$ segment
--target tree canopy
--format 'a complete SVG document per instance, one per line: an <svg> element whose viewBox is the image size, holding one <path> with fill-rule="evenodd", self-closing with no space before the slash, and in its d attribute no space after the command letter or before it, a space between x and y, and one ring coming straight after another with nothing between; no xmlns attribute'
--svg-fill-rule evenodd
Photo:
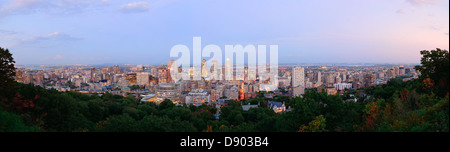
<svg viewBox="0 0 450 152"><path fill-rule="evenodd" d="M14 82L15 70L14 63L15 63L14 59L8 49L3 49L5 48L0 47L0 92L0 96L3 95L3 96L12 94L11 93L11 88L13 88L12 84L14 84L11 82Z"/></svg>
<svg viewBox="0 0 450 152"><path fill-rule="evenodd" d="M421 65L416 66L415 69L421 73L421 80L425 82L431 84L426 88L431 88L431 90L441 96L448 96L449 90L449 52L446 50L442 50L438 48L435 50L424 50L419 53L422 55L421 61Z"/></svg>

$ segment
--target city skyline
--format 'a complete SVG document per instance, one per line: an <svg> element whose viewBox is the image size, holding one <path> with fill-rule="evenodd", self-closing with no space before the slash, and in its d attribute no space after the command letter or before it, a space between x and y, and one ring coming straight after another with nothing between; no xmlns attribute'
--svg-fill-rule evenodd
<svg viewBox="0 0 450 152"><path fill-rule="evenodd" d="M391 79L400 79L403 81L415 80L420 74L415 71L414 66L333 66L326 67L320 66L312 67L290 66L281 66L276 70L274 79L265 75L269 73L251 72L250 68L240 69L226 69L230 66L226 65L217 78L208 79L209 74L214 74L206 65L206 61L204 61L201 69L195 70L194 66L189 69L189 78L178 79L173 77L170 65L176 63L172 61L167 62L167 65L154 66L134 65L122 66L118 65L108 66L62 66L56 67L49 66L44 69L17 68L15 79L19 82L27 84L31 83L49 89L56 89L59 91L71 91L83 93L110 93L123 96L135 96L141 99L141 102L152 102L159 104L166 99L170 99L175 104L200 105L214 103L222 103L219 99L234 100L242 101L256 98L259 92L266 92L273 91L279 95L297 97L302 96L307 90L312 89L325 90L328 95L342 94L348 91L371 86L384 85ZM234 78L230 79L226 79L226 71L233 72ZM192 79L197 75L202 77L202 79ZM273 98L269 95L264 96L268 98ZM286 110L281 109L281 112ZM257 79L250 79L254 77Z"/></svg>
<svg viewBox="0 0 450 152"><path fill-rule="evenodd" d="M164 64L171 59L169 55L170 50L174 45L183 44L192 49L192 36L202 36L202 47L209 44L216 44L223 49L226 44L237 45L258 44L279 46L279 64L318 63L389 63L396 64L421 62L419 51L440 48L449 50L449 15L448 1L440 0L358 1L273 1L199 1L191 2L175 0L167 1L142 1L84 0L80 1L68 0L57 1L53 0L10 0L0 2L0 46L13 52L16 65L61 65L84 64L92 65L105 64Z"/></svg>

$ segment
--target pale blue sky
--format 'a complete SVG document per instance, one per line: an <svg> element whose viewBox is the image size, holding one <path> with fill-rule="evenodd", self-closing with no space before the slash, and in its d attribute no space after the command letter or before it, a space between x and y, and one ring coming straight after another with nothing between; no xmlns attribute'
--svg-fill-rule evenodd
<svg viewBox="0 0 450 152"><path fill-rule="evenodd" d="M440 48L449 50L449 0L220 0L50 0L0 0L0 47L9 48L18 64L97 64L110 63L155 64L167 63L171 47L178 44L184 44L192 48L192 36L202 36L202 45L213 44L219 45L223 49L225 44L279 45L279 63L286 63L418 63L420 59L419 50Z"/></svg>

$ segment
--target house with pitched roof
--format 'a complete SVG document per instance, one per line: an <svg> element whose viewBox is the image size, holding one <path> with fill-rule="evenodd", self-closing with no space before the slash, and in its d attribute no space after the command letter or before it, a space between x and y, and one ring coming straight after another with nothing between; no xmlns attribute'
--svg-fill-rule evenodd
<svg viewBox="0 0 450 152"><path fill-rule="evenodd" d="M278 113L286 111L286 107L284 102L278 102L272 101L268 101L269 109L270 107L273 111L274 110L275 113Z"/></svg>

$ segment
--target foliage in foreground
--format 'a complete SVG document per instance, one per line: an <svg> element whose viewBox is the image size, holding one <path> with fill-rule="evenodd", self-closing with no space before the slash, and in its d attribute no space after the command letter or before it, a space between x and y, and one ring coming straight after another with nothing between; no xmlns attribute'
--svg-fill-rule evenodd
<svg viewBox="0 0 450 152"><path fill-rule="evenodd" d="M348 95L339 95L331 96L323 92L318 92L314 90L308 90L303 98L293 98L277 97L273 100L284 101L294 109L290 112L275 114L272 110L266 107L267 100L263 98L252 99L245 102L252 103L262 102L260 108L252 108L248 111L242 111L241 102L233 101L220 109L220 119L216 119L214 115L218 110L214 106L204 105L198 107L192 106L175 106L169 99L158 105L151 103L141 103L133 96L125 97L109 94L100 96L96 94L90 95L72 92L59 92L55 90L47 90L31 84L16 84L16 95L9 99L3 99L1 105L6 111L0 114L0 131L29 131L70 132L74 131L129 132L199 132L203 131L224 132L318 132L329 131L333 132L368 131L380 131L384 132L399 131L415 131L420 132L427 131L436 132L434 131L448 132L449 120L449 112L448 97L439 97L433 94L418 93L413 86L421 81L413 81L405 82L393 79L389 83L398 83L396 88L391 89L392 85L385 85L367 88L360 91L369 92L375 92L370 96L357 96L365 101L353 102L343 102ZM348 92L356 95L358 91Z"/></svg>

